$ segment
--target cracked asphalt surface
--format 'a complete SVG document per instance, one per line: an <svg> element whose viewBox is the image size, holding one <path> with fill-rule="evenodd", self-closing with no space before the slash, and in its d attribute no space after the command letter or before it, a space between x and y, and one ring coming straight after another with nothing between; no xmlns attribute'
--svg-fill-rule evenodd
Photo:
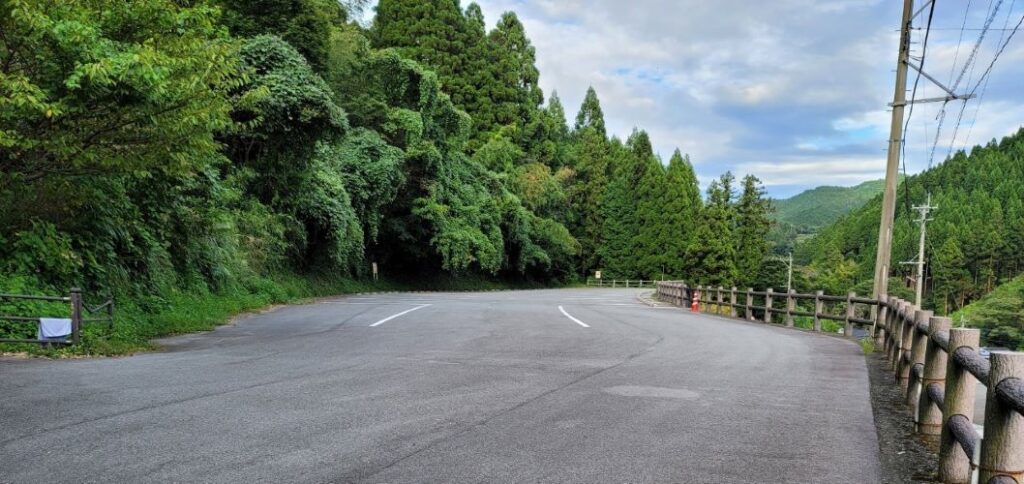
<svg viewBox="0 0 1024 484"><path fill-rule="evenodd" d="M243 318L214 332L164 339L165 351L122 358L67 360L0 359L0 482L367 482L527 482L870 483L882 480L865 361L857 344L839 338L643 305L637 301L638 290L596 288L472 293L402 293L339 297ZM584 327L561 313L558 306L588 327Z"/></svg>

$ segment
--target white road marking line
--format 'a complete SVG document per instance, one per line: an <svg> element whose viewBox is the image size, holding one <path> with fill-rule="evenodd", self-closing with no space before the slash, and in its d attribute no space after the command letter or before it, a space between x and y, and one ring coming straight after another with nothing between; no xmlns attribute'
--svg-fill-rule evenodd
<svg viewBox="0 0 1024 484"><path fill-rule="evenodd" d="M589 326L573 316L566 312L562 306L558 306L558 308L561 312L564 315L568 318L581 326L585 328L589 328L591 326Z"/></svg>
<svg viewBox="0 0 1024 484"><path fill-rule="evenodd" d="M424 304L390 316L370 325L370 327L375 327L380 325L386 322L425 307L431 306L431 304Z"/></svg>

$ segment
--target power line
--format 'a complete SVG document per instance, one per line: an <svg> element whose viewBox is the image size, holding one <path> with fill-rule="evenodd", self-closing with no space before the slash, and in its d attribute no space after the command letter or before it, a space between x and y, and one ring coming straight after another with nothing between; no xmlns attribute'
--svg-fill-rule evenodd
<svg viewBox="0 0 1024 484"><path fill-rule="evenodd" d="M969 15L971 5L974 0L969 0L965 9L963 21L961 27L956 49L953 61L951 65L950 75L948 83L952 83L958 58L964 35L966 23Z"/></svg>
<svg viewBox="0 0 1024 484"><path fill-rule="evenodd" d="M1009 22L1015 6L1016 0L1013 0L1004 22L1004 27L1003 31L1010 30L1009 36L1004 39L1004 34L1000 34L1000 46L989 65L971 92L973 94L977 91L979 86L982 86L982 90L969 128L968 133L964 140L963 148L965 151L968 144L979 114L981 105L989 83L990 78L990 74L996 62L1016 33L1024 22L1024 14L1013 29L1005 29ZM955 142L955 138L951 141L948 156L952 153L953 146ZM962 108L961 117L963 112Z"/></svg>
<svg viewBox="0 0 1024 484"><path fill-rule="evenodd" d="M908 211L910 210L909 191L909 178L907 177L906 162L906 134L909 130L910 122L913 116L915 103L918 89L925 65L926 54L931 31L930 28L934 15L934 11L936 2L932 1L930 4L929 12L919 60L919 65L911 93L908 114L905 120L900 150L901 154L901 161L904 178L903 182L904 184L905 203Z"/></svg>
<svg viewBox="0 0 1024 484"><path fill-rule="evenodd" d="M978 52L990 27L1003 3L1005 0L998 0L994 8L986 19L983 29L970 54L967 61L964 65L963 69L952 86L953 91L957 88L962 80L968 69L974 62Z"/></svg>

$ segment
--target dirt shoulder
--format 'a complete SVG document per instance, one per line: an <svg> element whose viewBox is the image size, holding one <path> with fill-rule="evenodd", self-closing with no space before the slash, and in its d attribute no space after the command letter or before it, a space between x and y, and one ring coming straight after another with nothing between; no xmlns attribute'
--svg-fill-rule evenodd
<svg viewBox="0 0 1024 484"><path fill-rule="evenodd" d="M866 357L870 378L872 406L878 439L883 479L882 483L934 483L937 476L937 439L925 438L915 435L913 421L909 407L904 404L904 396L892 373L889 369L889 364L882 354L876 352Z"/></svg>

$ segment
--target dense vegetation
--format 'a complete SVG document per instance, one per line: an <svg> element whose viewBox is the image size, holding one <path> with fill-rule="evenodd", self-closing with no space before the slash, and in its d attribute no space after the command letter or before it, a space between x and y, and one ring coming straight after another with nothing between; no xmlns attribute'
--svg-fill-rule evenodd
<svg viewBox="0 0 1024 484"><path fill-rule="evenodd" d="M984 338L988 345L1006 347L1012 349L1024 349L1024 324L1024 274L998 287L990 293L962 308L952 315L955 326L963 325L980 328Z"/></svg>
<svg viewBox="0 0 1024 484"><path fill-rule="evenodd" d="M888 292L913 297L905 282L913 267L897 265L899 261L915 260L917 255L919 231L916 223L917 213L910 207L925 202L928 192L939 209L931 213L932 221L928 227L926 291L924 305L940 314L950 314L993 291L998 285L1010 281L1024 271L1024 129L1015 135L974 148L968 153L958 152L942 164L904 180L899 189L892 259L895 263ZM799 245L796 252L798 260L809 265L809 274L815 282L831 292L841 293L852 287L863 293L870 293L873 275L881 197L877 197L868 204L820 231L818 235ZM1020 319L989 320L979 317L970 321L996 332L1001 343L1018 347L1024 345Z"/></svg>
<svg viewBox="0 0 1024 484"><path fill-rule="evenodd" d="M0 293L61 293L80 285L91 295L116 294L124 316L113 336L90 331L86 347L98 351L132 348L155 335L206 327L234 311L299 296L365 287L371 261L386 275L419 284L438 278L546 283L574 281L601 268L611 277L651 278L692 273L702 282L739 283L757 272L766 249L767 207L759 181L748 176L738 197L731 174L712 185L705 205L689 159L677 150L665 167L644 131L637 130L624 142L607 134L597 93L590 89L571 129L556 93L544 98L530 40L514 13L505 13L489 33L478 5L462 9L457 0L382 0L370 29L349 21L350 13L367 2L339 3L333 0L235 0L176 2L169 0L0 0ZM27 335L26 327L0 323L0 336ZM0 313L38 311L33 307L2 304Z"/></svg>

